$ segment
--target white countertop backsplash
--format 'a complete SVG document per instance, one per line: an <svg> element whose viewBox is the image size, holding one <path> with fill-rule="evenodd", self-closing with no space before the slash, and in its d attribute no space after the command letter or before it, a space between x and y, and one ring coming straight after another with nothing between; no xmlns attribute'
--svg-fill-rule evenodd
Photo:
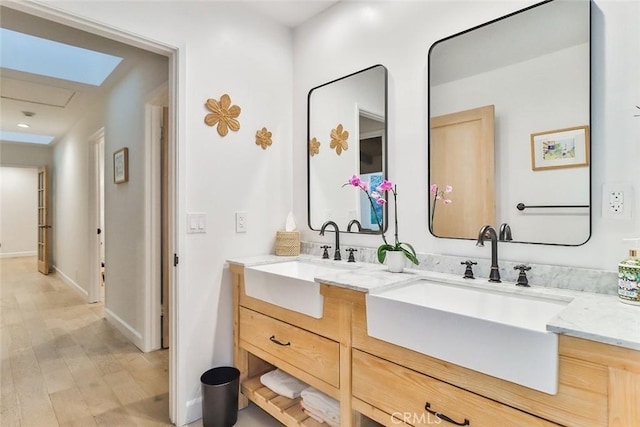
<svg viewBox="0 0 640 427"><path fill-rule="evenodd" d="M616 272L591 269L526 263L527 262L514 262L499 260L500 274L503 281L516 283L519 271L513 269L517 264L526 264L532 268L527 273L530 286L539 286L613 295L617 295L618 277ZM457 256L417 253L420 266L415 266L407 260L405 267L464 276L465 266L460 263L470 258ZM361 247L353 247L358 250L353 254L358 262L378 263L376 252L377 248ZM475 278L488 278L490 270L490 259L477 259L471 260L479 263L473 266ZM301 253L321 257L322 251L320 247L326 243L312 242L302 242ZM343 260L347 259L345 247L343 247Z"/></svg>
<svg viewBox="0 0 640 427"><path fill-rule="evenodd" d="M565 309L547 324L548 331L633 349L640 350L640 306L634 306L620 302L617 296L617 273L585 269L529 264L532 268L527 274L531 288L515 286L518 272L512 268L519 263L500 261L503 283L488 283L489 264L487 260L477 260L479 264L474 267L475 280L461 281L465 266L459 263L467 258L448 256L418 254L422 264L416 268L407 260L405 273L390 273L376 261L375 249L357 247L355 265L363 268L340 270L317 277L315 281L364 292L375 292L424 277L428 277L445 281L454 279L458 284L462 283L471 287L491 289L514 293L544 296L572 300ZM267 255L229 259L230 263L247 266L301 259L316 260L329 263L347 263L345 255L342 261L321 260L322 248L320 243L303 242L302 247L303 254L297 257Z"/></svg>

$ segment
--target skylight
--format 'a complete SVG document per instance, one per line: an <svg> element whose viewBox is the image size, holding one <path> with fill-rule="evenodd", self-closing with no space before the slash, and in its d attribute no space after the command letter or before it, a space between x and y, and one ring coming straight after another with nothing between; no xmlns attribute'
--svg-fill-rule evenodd
<svg viewBox="0 0 640 427"><path fill-rule="evenodd" d="M51 143L54 139L54 136L34 134L27 133L17 132L4 131L0 130L0 141L15 142L29 143L46 145Z"/></svg>
<svg viewBox="0 0 640 427"><path fill-rule="evenodd" d="M102 84L122 60L122 58L37 37L2 28L0 32L0 66L4 68L98 86Z"/></svg>

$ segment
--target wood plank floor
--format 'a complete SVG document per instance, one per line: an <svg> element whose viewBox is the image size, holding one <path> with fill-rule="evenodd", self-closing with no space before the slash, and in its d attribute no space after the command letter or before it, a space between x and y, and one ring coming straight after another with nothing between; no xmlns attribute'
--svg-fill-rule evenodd
<svg viewBox="0 0 640 427"><path fill-rule="evenodd" d="M54 274L47 276L37 273L36 258L0 258L0 308L1 312L0 347L1 360L0 371L0 425L4 427L15 426L157 426L170 425L168 409L168 350L142 353L103 319L103 304L86 304L84 299Z"/></svg>

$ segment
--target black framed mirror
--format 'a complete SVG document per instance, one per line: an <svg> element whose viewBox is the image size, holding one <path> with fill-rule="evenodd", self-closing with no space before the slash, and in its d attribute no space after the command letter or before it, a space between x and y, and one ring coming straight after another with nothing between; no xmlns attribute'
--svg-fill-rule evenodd
<svg viewBox="0 0 640 427"><path fill-rule="evenodd" d="M440 40L431 46L428 59L429 97L429 185L438 192L429 199L429 230L436 237L466 239L476 239L480 228L486 223L503 230L502 239L526 243L578 246L585 243L591 236L590 99L590 0L549 0ZM454 190L443 194L448 185Z"/></svg>
<svg viewBox="0 0 640 427"><path fill-rule="evenodd" d="M381 65L375 65L321 85L310 90L308 96L307 141L308 225L313 230L319 230L326 221L335 221L341 231L356 233L379 233L379 229L367 198L362 192L352 187L341 187L355 174L374 188L387 178L387 69ZM376 213L383 219L383 226L386 230L386 205Z"/></svg>

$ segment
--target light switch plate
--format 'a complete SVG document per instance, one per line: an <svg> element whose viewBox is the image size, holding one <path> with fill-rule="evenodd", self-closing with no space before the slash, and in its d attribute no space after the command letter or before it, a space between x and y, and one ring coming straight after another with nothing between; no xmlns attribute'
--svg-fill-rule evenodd
<svg viewBox="0 0 640 427"><path fill-rule="evenodd" d="M187 213L187 233L190 234L206 233L206 213Z"/></svg>

